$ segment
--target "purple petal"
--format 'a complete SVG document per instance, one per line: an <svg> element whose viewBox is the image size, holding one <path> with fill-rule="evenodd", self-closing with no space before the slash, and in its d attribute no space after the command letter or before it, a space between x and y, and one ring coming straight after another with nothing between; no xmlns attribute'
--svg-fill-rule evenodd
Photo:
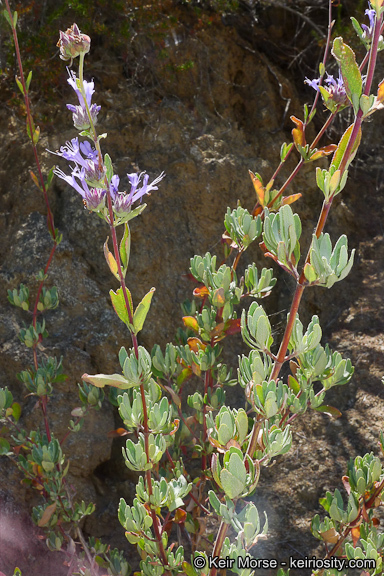
<svg viewBox="0 0 384 576"><path fill-rule="evenodd" d="M320 80L319 78L317 79L310 80L309 78L305 78L304 84L305 83L306 83L313 88L313 89L317 91L319 90L319 86Z"/></svg>
<svg viewBox="0 0 384 576"><path fill-rule="evenodd" d="M72 175L66 175L61 169L57 168L55 168L54 173L60 178L67 182L71 186L84 198L85 198L85 190L79 186L75 179Z"/></svg>
<svg viewBox="0 0 384 576"><path fill-rule="evenodd" d="M85 141L80 143L80 149L83 154L88 158L92 160L98 160L98 154L96 150L97 149L92 148L91 144L87 141Z"/></svg>
<svg viewBox="0 0 384 576"><path fill-rule="evenodd" d="M114 175L111 180L110 187L110 191L112 199L113 200L115 200L116 196L118 193L118 189L120 180L118 175Z"/></svg>

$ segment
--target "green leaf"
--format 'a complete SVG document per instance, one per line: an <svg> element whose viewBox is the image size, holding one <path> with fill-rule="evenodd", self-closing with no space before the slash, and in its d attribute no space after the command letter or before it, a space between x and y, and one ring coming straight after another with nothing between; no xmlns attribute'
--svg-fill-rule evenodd
<svg viewBox="0 0 384 576"><path fill-rule="evenodd" d="M290 389L297 395L300 391L300 386L297 380L291 375L289 375L288 378L288 384Z"/></svg>
<svg viewBox="0 0 384 576"><path fill-rule="evenodd" d="M3 14L5 18L9 24L12 29L13 29L13 24L11 19L7 11L8 10L3 10Z"/></svg>
<svg viewBox="0 0 384 576"><path fill-rule="evenodd" d="M151 290L146 294L137 307L134 314L133 319L134 331L136 335L142 328L144 324L147 314L148 313L155 288L151 288Z"/></svg>
<svg viewBox="0 0 384 576"><path fill-rule="evenodd" d="M129 321L129 317L128 312L126 306L122 288L120 287L115 294L114 290L110 290L110 295L114 309L117 315L128 327L133 328ZM130 291L126 287L126 292L131 312L131 315L133 315L133 308L132 299Z"/></svg>
<svg viewBox="0 0 384 576"><path fill-rule="evenodd" d="M25 95L24 88L21 82L18 78L19 77L15 76L16 83L21 92L24 97Z"/></svg>
<svg viewBox="0 0 384 576"><path fill-rule="evenodd" d="M120 374L104 375L106 374L89 375L85 373L82 376L82 380L95 386L99 388L103 388L107 385L115 387L121 389L127 389L132 387L126 378Z"/></svg>
<svg viewBox="0 0 384 576"><path fill-rule="evenodd" d="M30 140L32 140L35 129L34 123L32 118L30 116L30 123L27 117L26 122L26 124L27 134ZM31 127L30 125L31 123ZM31 131L32 129L32 133Z"/></svg>
<svg viewBox="0 0 384 576"><path fill-rule="evenodd" d="M237 498L243 491L245 487L244 483L233 475L226 469L222 469L220 476L220 480L224 491L227 496L231 499Z"/></svg>
<svg viewBox="0 0 384 576"><path fill-rule="evenodd" d="M28 92L32 78L32 71L30 71L27 78L26 82L26 86L27 92Z"/></svg>
<svg viewBox="0 0 384 576"><path fill-rule="evenodd" d="M106 169L106 174L108 182L110 183L113 176L113 169L112 162L111 158L107 152L104 157L104 162Z"/></svg>
<svg viewBox="0 0 384 576"><path fill-rule="evenodd" d="M48 189L52 183L54 175L54 167L52 167L49 172L47 177L46 184L46 188L48 191Z"/></svg>
<svg viewBox="0 0 384 576"><path fill-rule="evenodd" d="M336 419L342 416L342 414L339 410L334 407L327 405L323 405L316 408L315 409L315 410L326 414Z"/></svg>
<svg viewBox="0 0 384 576"><path fill-rule="evenodd" d="M43 459L42 463L42 467L46 472L50 472L55 468L55 464L53 462L49 461L44 461Z"/></svg>
<svg viewBox="0 0 384 576"><path fill-rule="evenodd" d="M19 419L21 415L21 407L19 403L16 402L12 404L12 415L15 421L17 422Z"/></svg>
<svg viewBox="0 0 384 576"><path fill-rule="evenodd" d="M18 14L16 10L13 14L13 23L14 27L16 27L18 18Z"/></svg>
<svg viewBox="0 0 384 576"><path fill-rule="evenodd" d="M344 133L333 156L330 169L333 165L337 171L338 170L342 161L352 133L354 125L353 124L347 128L347 129ZM350 164L354 158L360 143L361 137L361 129L360 129L357 137L354 144L349 158L345 168L347 169Z"/></svg>
<svg viewBox="0 0 384 576"><path fill-rule="evenodd" d="M88 130L84 130L80 132L79 135L84 137L88 137L88 138L92 139L92 135L90 131Z"/></svg>
<svg viewBox="0 0 384 576"><path fill-rule="evenodd" d="M363 35L364 32L356 18L352 17L351 16L351 20L353 27L360 39L362 39Z"/></svg>
<svg viewBox="0 0 384 576"><path fill-rule="evenodd" d="M100 556L95 556L94 561L95 559L96 564L97 564L102 567L104 565L104 561L102 557Z"/></svg>
<svg viewBox="0 0 384 576"><path fill-rule="evenodd" d="M280 156L281 162L284 162L291 149L293 145L292 141L290 144L283 143L282 148L281 146Z"/></svg>
<svg viewBox="0 0 384 576"><path fill-rule="evenodd" d="M124 226L124 234L121 241L119 250L123 268L123 273L125 278L128 267L130 254L130 250L131 240L129 227L127 223Z"/></svg>
<svg viewBox="0 0 384 576"><path fill-rule="evenodd" d="M362 79L360 71L356 61L354 52L348 45L344 43L342 38L340 37L334 39L332 51L334 56L339 63L347 96L354 108L355 113L357 114L359 107L359 103L362 92Z"/></svg>
<svg viewBox="0 0 384 576"><path fill-rule="evenodd" d="M104 254L105 258L110 270L115 277L119 280L120 280L120 278L118 272L118 268L116 260L113 255L110 251L108 247L108 241L109 239L108 236L104 244Z"/></svg>
<svg viewBox="0 0 384 576"><path fill-rule="evenodd" d="M197 572L195 570L192 566L192 565L184 561L182 564L183 569L186 576L198 576Z"/></svg>
<svg viewBox="0 0 384 576"><path fill-rule="evenodd" d="M314 268L310 263L306 263L304 269L304 274L307 280L311 283L316 281L317 280L317 276Z"/></svg>
<svg viewBox="0 0 384 576"><path fill-rule="evenodd" d="M40 128L38 125L34 131L32 140L34 145L36 145L38 143L40 136Z"/></svg>
<svg viewBox="0 0 384 576"><path fill-rule="evenodd" d="M140 215L145 209L147 205L148 204L144 203L132 210L126 216L122 217L120 223L125 223Z"/></svg>
<svg viewBox="0 0 384 576"><path fill-rule="evenodd" d="M10 450L10 446L9 442L5 439L4 438L0 438L0 455L3 455L7 454Z"/></svg>

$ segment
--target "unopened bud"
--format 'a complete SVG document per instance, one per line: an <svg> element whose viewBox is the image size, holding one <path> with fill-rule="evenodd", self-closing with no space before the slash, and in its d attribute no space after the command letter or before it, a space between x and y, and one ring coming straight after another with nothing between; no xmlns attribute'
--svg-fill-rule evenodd
<svg viewBox="0 0 384 576"><path fill-rule="evenodd" d="M71 60L71 61L82 53L89 53L91 40L89 36L81 33L77 25L73 24L65 33L60 30L60 38L57 45L60 49L60 58L64 60Z"/></svg>

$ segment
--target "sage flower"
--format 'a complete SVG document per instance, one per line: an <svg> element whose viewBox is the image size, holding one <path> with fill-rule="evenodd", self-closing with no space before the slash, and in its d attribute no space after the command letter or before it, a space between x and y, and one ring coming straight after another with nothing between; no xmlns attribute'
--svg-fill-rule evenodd
<svg viewBox="0 0 384 576"><path fill-rule="evenodd" d="M343 80L340 69L337 79L327 73L327 77L324 81L324 85L320 87L320 78L311 80L306 77L305 82L307 84L317 91L320 91L325 105L331 112L335 112L337 108L345 107L350 105L346 92Z"/></svg>
<svg viewBox="0 0 384 576"><path fill-rule="evenodd" d="M70 162L74 162L78 170L83 169L84 178L91 187L102 187L104 182L105 173L104 168L100 168L96 150L92 148L88 141L79 143L77 136L60 148L60 151L54 152L55 155L61 156Z"/></svg>
<svg viewBox="0 0 384 576"><path fill-rule="evenodd" d="M376 11L371 8L364 11L366 16L367 15L369 19L369 26L364 24L360 24L363 31L361 38L367 48L370 46L373 36L376 19ZM384 50L384 40L382 35L380 35L378 43L378 51Z"/></svg>
<svg viewBox="0 0 384 576"><path fill-rule="evenodd" d="M78 80L74 72L68 70L69 74L68 82L76 93L79 100L79 105L76 106L71 104L66 105L69 110L73 113L73 120L75 128L79 130L85 130L91 127L86 107L87 104L94 126L97 122L97 116L101 108L102 107L95 104L91 104L92 95L94 94L94 82L83 81L83 85L86 99L86 105L83 96L78 86Z"/></svg>
<svg viewBox="0 0 384 576"><path fill-rule="evenodd" d="M131 209L132 204L137 201L142 199L143 196L147 194L149 195L152 190L157 190L158 188L157 183L163 179L165 175L163 172L149 184L149 176L144 172L139 174L135 173L127 174L131 187L130 193L122 192L118 192L119 179L118 176L114 176L115 180L113 184L114 185L113 208L116 215L121 218L128 215Z"/></svg>
<svg viewBox="0 0 384 576"><path fill-rule="evenodd" d="M366 24L361 24L361 26L364 31L363 35L362 37L366 40L371 40L373 35L374 27L375 23L376 13L374 9L366 9L365 11L365 15L367 15L369 19L369 28Z"/></svg>
<svg viewBox="0 0 384 576"><path fill-rule="evenodd" d="M67 175L60 169L57 166L54 170L55 175L67 182L72 187L82 196L84 205L88 210L97 212L102 211L105 205L106 190L99 188L91 188L89 187L85 178L85 173L84 169L79 170L78 167L74 169L71 175Z"/></svg>

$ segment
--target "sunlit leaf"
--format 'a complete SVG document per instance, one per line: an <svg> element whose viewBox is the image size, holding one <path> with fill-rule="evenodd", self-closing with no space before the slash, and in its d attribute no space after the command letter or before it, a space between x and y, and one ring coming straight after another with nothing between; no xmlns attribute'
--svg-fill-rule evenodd
<svg viewBox="0 0 384 576"><path fill-rule="evenodd" d="M258 201L263 208L265 205L265 190L263 186L262 182L258 174L255 174L250 171L249 172L250 176L255 190Z"/></svg>
<svg viewBox="0 0 384 576"><path fill-rule="evenodd" d="M129 317L124 297L122 288L120 287L115 294L112 289L109 291L113 307L117 315L127 326L131 326L129 321ZM130 291L126 287L126 293L131 312L131 315L133 315L133 308L132 299Z"/></svg>
<svg viewBox="0 0 384 576"><path fill-rule="evenodd" d="M171 387L164 385L164 389L169 393L172 399L172 400L178 408L181 408L181 399L179 396Z"/></svg>
<svg viewBox="0 0 384 576"><path fill-rule="evenodd" d="M191 338L188 338L187 342L189 347L193 352L197 353L200 349L205 350L206 348L206 344L203 343L199 338L195 337Z"/></svg>
<svg viewBox="0 0 384 576"><path fill-rule="evenodd" d="M296 126L297 127L292 130L292 134L295 145L297 147L299 146L304 147L306 146L306 142L304 130L304 126L303 122L294 116L290 117L292 121Z"/></svg>
<svg viewBox="0 0 384 576"><path fill-rule="evenodd" d="M133 322L134 330L136 334L141 330L143 326L150 307L152 298L154 293L156 289L153 287L144 297L139 304L136 309L133 318Z"/></svg>
<svg viewBox="0 0 384 576"><path fill-rule="evenodd" d="M119 374L105 375L106 374L89 375L85 373L82 376L82 380L95 386L101 388L105 387L107 385L112 386L116 388L123 389L127 389L132 387L125 377Z"/></svg>
<svg viewBox="0 0 384 576"><path fill-rule="evenodd" d="M41 190L41 187L38 179L36 175L30 170L29 173L31 177L32 180L39 190Z"/></svg>
<svg viewBox="0 0 384 576"><path fill-rule="evenodd" d="M104 157L104 163L106 170L106 175L108 182L109 183L110 183L113 176L113 170L112 161L110 156L107 152ZM102 137L101 135L100 138Z"/></svg>
<svg viewBox="0 0 384 576"><path fill-rule="evenodd" d="M384 103L384 80L379 84L378 88L377 99L379 103Z"/></svg>
<svg viewBox="0 0 384 576"><path fill-rule="evenodd" d="M109 240L108 236L104 244L104 254L105 258L110 270L115 277L119 280L118 268L116 260L113 255L110 251L108 247L108 238Z"/></svg>
<svg viewBox="0 0 384 576"><path fill-rule="evenodd" d="M288 378L288 385L291 390L296 394L298 394L300 391L300 386L297 380L291 375L289 375Z"/></svg>
<svg viewBox="0 0 384 576"><path fill-rule="evenodd" d="M24 88L22 84L22 83L17 76L15 77L16 83L19 89L23 96L25 96L24 89Z"/></svg>
<svg viewBox="0 0 384 576"><path fill-rule="evenodd" d="M289 205L295 202L301 198L302 194L301 193L297 193L286 197L283 197L281 204L282 205Z"/></svg>
<svg viewBox="0 0 384 576"><path fill-rule="evenodd" d="M192 329L193 331L198 332L199 330L199 326L197 321L195 317L191 316L186 316L182 318L182 319L186 327Z"/></svg>
<svg viewBox="0 0 384 576"><path fill-rule="evenodd" d="M128 267L130 254L131 238L128 223L124 224L124 233L120 245L119 250L122 264L123 268L123 274L125 278Z"/></svg>
<svg viewBox="0 0 384 576"><path fill-rule="evenodd" d="M183 569L184 572L186 576L198 576L198 574L195 570L192 565L184 561L182 565Z"/></svg>
<svg viewBox="0 0 384 576"><path fill-rule="evenodd" d="M236 318L238 319L231 319L225 324L226 326L225 331L226 335L230 335L238 333L241 331L241 318Z"/></svg>
<svg viewBox="0 0 384 576"><path fill-rule="evenodd" d="M334 529L336 528L330 528L330 529L323 532L321 532L321 536L325 542L331 544L335 544L339 539L339 533Z"/></svg>
<svg viewBox="0 0 384 576"><path fill-rule="evenodd" d="M183 369L179 375L178 376L176 382L178 386L182 385L185 380L189 378L192 374L192 371L190 367Z"/></svg>
<svg viewBox="0 0 384 576"><path fill-rule="evenodd" d="M209 295L209 291L207 287L205 286L200 286L202 287L198 287L193 290L193 295L198 298L202 299L207 296Z"/></svg>
<svg viewBox="0 0 384 576"><path fill-rule="evenodd" d="M28 75L26 82L26 88L28 92L30 85L32 78L32 70L31 70Z"/></svg>
<svg viewBox="0 0 384 576"><path fill-rule="evenodd" d="M326 414L336 419L342 416L342 414L337 408L327 405L323 405L316 408L315 409L315 410Z"/></svg>
<svg viewBox="0 0 384 576"><path fill-rule="evenodd" d="M331 166L334 166L338 170L342 161L349 142L350 137L352 133L354 125L353 124L347 128L342 137L332 159ZM347 163L345 168L349 167L348 166L355 156L361 140L361 129L360 129L357 136Z"/></svg>
<svg viewBox="0 0 384 576"><path fill-rule="evenodd" d="M217 289L213 292L212 299L212 305L218 308L222 308L226 302L224 289L225 288L221 287Z"/></svg>
<svg viewBox="0 0 384 576"><path fill-rule="evenodd" d="M110 438L122 437L127 435L131 433L130 432L124 428L118 428L118 429L108 432L107 436Z"/></svg>
<svg viewBox="0 0 384 576"><path fill-rule="evenodd" d="M187 512L184 510L180 508L178 508L175 512L174 518L174 522L179 523L179 524L184 523L187 517Z"/></svg>
<svg viewBox="0 0 384 576"><path fill-rule="evenodd" d="M355 526L357 527L352 528L351 533L353 544L354 547L356 547L357 543L360 538L360 526Z"/></svg>
<svg viewBox="0 0 384 576"><path fill-rule="evenodd" d="M359 67L356 62L354 51L346 44L343 41L342 37L336 37L333 43L332 53L338 62L339 63L344 85L348 99L350 100L356 113L359 111L359 103L362 92L362 79Z"/></svg>
<svg viewBox="0 0 384 576"><path fill-rule="evenodd" d="M319 149L310 156L310 161L314 161L318 159L329 155L334 152L337 148L337 145L333 144L330 144Z"/></svg>
<svg viewBox="0 0 384 576"><path fill-rule="evenodd" d="M54 502L54 503L50 505L45 509L43 514L41 518L38 522L38 526L41 527L46 526L49 522L52 516L56 510L56 502Z"/></svg>

